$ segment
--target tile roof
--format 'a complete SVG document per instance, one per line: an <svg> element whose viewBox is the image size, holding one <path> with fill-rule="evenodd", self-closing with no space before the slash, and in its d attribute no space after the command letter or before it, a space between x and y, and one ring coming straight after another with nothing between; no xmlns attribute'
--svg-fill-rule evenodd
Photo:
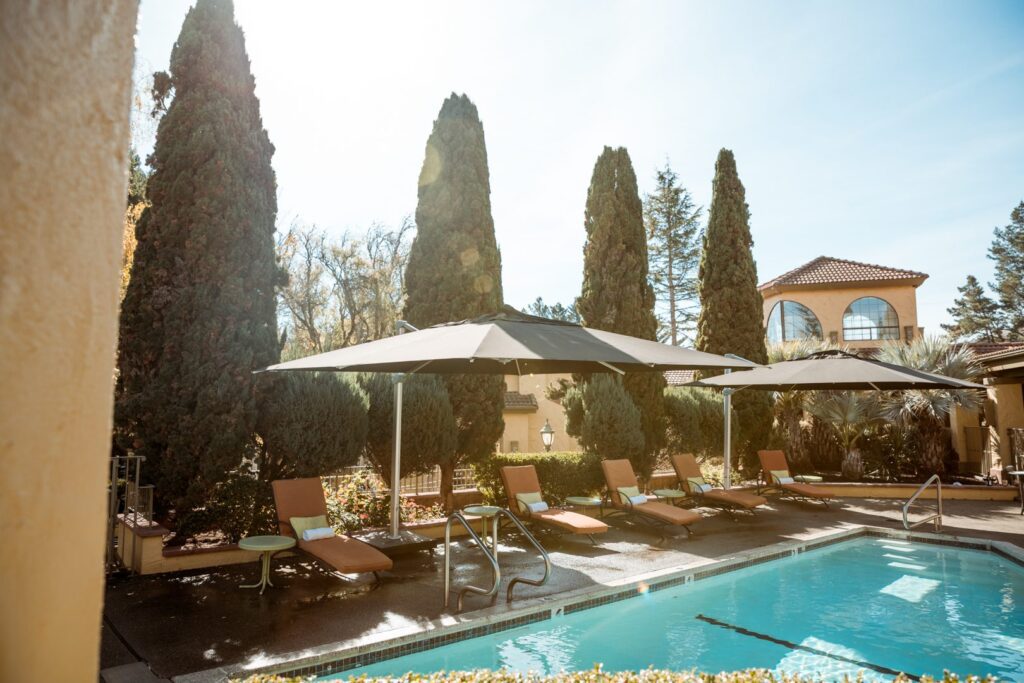
<svg viewBox="0 0 1024 683"><path fill-rule="evenodd" d="M975 353L976 360L983 362L990 360L997 360L1004 356L1011 356L1024 351L1024 342L975 342L965 345Z"/></svg>
<svg viewBox="0 0 1024 683"><path fill-rule="evenodd" d="M536 398L533 394L523 394L518 392L506 391L504 399L504 410L508 411L529 412L535 411L539 408Z"/></svg>
<svg viewBox="0 0 1024 683"><path fill-rule="evenodd" d="M694 380L695 376L695 372L692 370L671 370L663 372L668 386L682 386Z"/></svg>
<svg viewBox="0 0 1024 683"><path fill-rule="evenodd" d="M776 287L864 282L918 280L918 285L929 276L920 272L822 256L760 285L757 289L762 290Z"/></svg>

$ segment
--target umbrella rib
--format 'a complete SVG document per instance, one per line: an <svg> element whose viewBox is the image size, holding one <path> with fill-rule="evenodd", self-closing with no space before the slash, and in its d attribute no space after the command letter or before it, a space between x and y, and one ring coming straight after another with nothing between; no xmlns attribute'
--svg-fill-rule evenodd
<svg viewBox="0 0 1024 683"><path fill-rule="evenodd" d="M412 369L408 371L408 374L412 374L419 371L427 365L433 361L427 360L418 365Z"/></svg>
<svg viewBox="0 0 1024 683"><path fill-rule="evenodd" d="M625 371L618 368L607 362L603 361L597 361L600 365L604 366L620 375L626 375Z"/></svg>

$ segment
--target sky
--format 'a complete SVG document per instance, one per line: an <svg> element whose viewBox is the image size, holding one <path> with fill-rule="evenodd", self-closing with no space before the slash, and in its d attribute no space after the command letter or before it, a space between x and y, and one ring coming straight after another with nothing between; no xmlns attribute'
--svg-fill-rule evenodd
<svg viewBox="0 0 1024 683"><path fill-rule="evenodd" d="M986 256L994 228L1008 223L1010 211L1024 199L1024 5L1015 1L702 2L648 1L369 2L236 0L236 19L244 31L265 126L274 145L281 228L297 220L335 233L365 231L374 221L392 226L415 213L418 176L432 122L450 92L465 93L477 104L486 134L496 235L502 253L505 302L521 308L540 296L548 302L570 302L580 293L586 193L594 163L604 146L627 146L643 193L653 189L655 169L669 161L698 204L709 208L715 159L721 147L733 150L749 204L758 274L762 282L822 255L927 272L931 276L918 290L919 325L936 334L968 273L990 282L993 264ZM190 1L142 0L137 35L136 74L164 70Z"/></svg>

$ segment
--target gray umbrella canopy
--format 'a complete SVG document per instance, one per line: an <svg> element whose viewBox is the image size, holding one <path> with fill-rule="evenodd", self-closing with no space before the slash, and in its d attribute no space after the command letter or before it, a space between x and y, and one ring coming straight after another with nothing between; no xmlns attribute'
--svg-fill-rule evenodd
<svg viewBox="0 0 1024 683"><path fill-rule="evenodd" d="M695 386L740 389L746 388L773 391L806 390L892 390L915 389L984 389L984 386L967 381L912 369L835 350L816 353L801 359L776 363L745 372L733 373L707 378L691 383Z"/></svg>
<svg viewBox="0 0 1024 683"><path fill-rule="evenodd" d="M395 434L392 466L390 539L400 539L399 519L402 401L402 373L470 374L523 374L658 371L677 369L746 369L759 366L751 362L668 345L619 334L588 329L576 324L527 315L507 306L499 313L463 321L439 325L267 367L260 371L331 371L350 372L369 371L398 373L395 389Z"/></svg>
<svg viewBox="0 0 1024 683"><path fill-rule="evenodd" d="M552 373L582 373L616 371L661 371L677 369L746 369L759 367L754 363L609 332L589 329L576 324L526 315L506 306L502 312L469 320L445 324L270 366L265 371L358 371L520 375Z"/></svg>

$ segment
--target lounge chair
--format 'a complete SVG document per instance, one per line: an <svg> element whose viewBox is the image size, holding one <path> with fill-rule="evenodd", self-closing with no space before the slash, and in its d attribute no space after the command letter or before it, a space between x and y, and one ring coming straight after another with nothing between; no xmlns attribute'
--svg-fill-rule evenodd
<svg viewBox="0 0 1024 683"><path fill-rule="evenodd" d="M280 533L297 539L297 548L342 574L352 574L372 572L379 581L378 571L390 570L393 565L392 560L371 545L344 535L339 535L318 540L305 541L292 525L292 519L327 516L327 506L321 481L318 477L273 481L272 486Z"/></svg>
<svg viewBox="0 0 1024 683"><path fill-rule="evenodd" d="M534 465L506 466L499 469L508 500L509 510L527 522L563 533L582 535L588 536L592 543L597 543L592 535L605 532L609 529L606 523L592 517L568 510L555 509L531 510L529 506L543 503L541 486Z"/></svg>
<svg viewBox="0 0 1024 683"><path fill-rule="evenodd" d="M627 514L638 520L652 525L661 529L663 533L667 529L675 527L684 527L690 536L693 533L689 525L702 519L701 514L665 503L647 500L640 494L637 480L629 460L625 459L601 461L608 491L607 495L612 505L618 512Z"/></svg>
<svg viewBox="0 0 1024 683"><path fill-rule="evenodd" d="M759 450L758 454L761 464L764 486L759 488L759 493L764 490L777 490L781 495L803 500L822 502L827 508L829 500L833 498L832 494L825 489L809 484L795 481L790 472L789 466L784 452L779 450Z"/></svg>
<svg viewBox="0 0 1024 683"><path fill-rule="evenodd" d="M713 487L705 481L694 455L688 453L672 455L671 461L682 490L690 496L694 497L701 504L722 508L731 511L748 511L753 513L756 508L767 503L766 498L742 491L728 490Z"/></svg>

